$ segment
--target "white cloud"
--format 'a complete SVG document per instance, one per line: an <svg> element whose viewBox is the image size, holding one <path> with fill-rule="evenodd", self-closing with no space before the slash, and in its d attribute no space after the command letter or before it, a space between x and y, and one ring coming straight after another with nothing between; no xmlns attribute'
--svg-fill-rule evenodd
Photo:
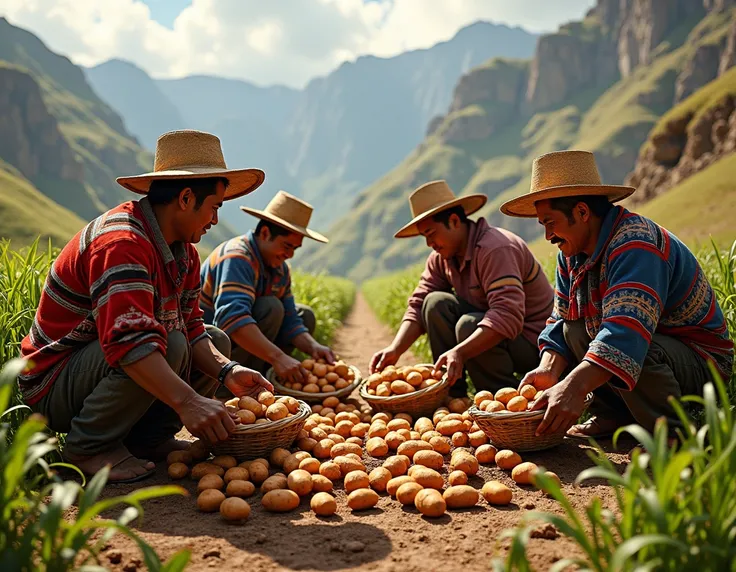
<svg viewBox="0 0 736 572"><path fill-rule="evenodd" d="M594 0L567 0L563 3L546 0L381 0L366 2L359 0L196 0L180 13L171 30L154 21L147 6L139 0L1 0L0 11L11 23L29 29L56 51L64 54L80 65L93 65L114 57L131 60L155 77L176 77L197 73L243 78L259 84L278 83L300 87L313 77L326 74L342 62L366 54L390 56L409 49L424 48L450 38L462 27L480 19L520 26L532 31L554 30L560 23L581 17Z"/></svg>

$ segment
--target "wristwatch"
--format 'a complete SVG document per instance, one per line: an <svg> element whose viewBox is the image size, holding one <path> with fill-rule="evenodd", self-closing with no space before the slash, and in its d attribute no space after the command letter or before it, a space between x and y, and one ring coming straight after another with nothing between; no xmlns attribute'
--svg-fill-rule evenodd
<svg viewBox="0 0 736 572"><path fill-rule="evenodd" d="M231 361L224 365L221 369L218 375L217 379L220 384L224 384L225 379L227 375L236 365L241 365L236 361Z"/></svg>

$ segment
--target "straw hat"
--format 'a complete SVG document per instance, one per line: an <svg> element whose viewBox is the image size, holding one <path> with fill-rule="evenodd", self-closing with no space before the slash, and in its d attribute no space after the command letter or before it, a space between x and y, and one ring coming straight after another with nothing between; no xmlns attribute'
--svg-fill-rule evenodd
<svg viewBox="0 0 736 572"><path fill-rule="evenodd" d="M241 210L256 217L276 224L304 236L326 244L329 240L321 234L307 228L313 209L311 205L281 190L274 197L267 206L265 210L261 210L240 206Z"/></svg>
<svg viewBox="0 0 736 572"><path fill-rule="evenodd" d="M570 150L549 153L535 158L533 165L530 192L523 196L508 201L499 208L504 214L517 217L537 217L534 202L554 198L590 195L599 195L606 196L610 202L617 202L629 196L635 191L634 187L602 184L593 153L584 151Z"/></svg>
<svg viewBox="0 0 736 572"><path fill-rule="evenodd" d="M228 179L229 183L224 198L230 200L247 194L257 189L265 179L264 171L257 169L228 169L225 163L219 138L209 133L193 130L177 130L164 133L158 138L156 147L153 172L132 176L120 177L115 180L125 188L140 194L147 194L151 182L158 179L183 179L221 177Z"/></svg>
<svg viewBox="0 0 736 572"><path fill-rule="evenodd" d="M395 238L403 238L416 236L420 234L416 226L418 222L439 212L455 206L462 206L467 216L474 213L484 206L487 200L487 196L480 194L473 194L456 198L445 180L437 180L425 184L416 189L408 198L413 219L394 235Z"/></svg>

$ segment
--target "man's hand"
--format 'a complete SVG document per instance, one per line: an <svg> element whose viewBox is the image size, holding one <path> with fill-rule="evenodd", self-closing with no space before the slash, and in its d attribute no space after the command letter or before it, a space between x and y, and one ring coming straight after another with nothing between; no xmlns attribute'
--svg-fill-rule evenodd
<svg viewBox="0 0 736 572"><path fill-rule="evenodd" d="M190 399L184 401L177 411L182 423L192 434L213 444L219 441L227 439L229 434L233 432L236 426L235 415L229 413L221 402L194 393Z"/></svg>
<svg viewBox="0 0 736 572"><path fill-rule="evenodd" d="M558 376L549 368L541 365L533 370L528 372L521 381L518 387L518 391L525 385L531 385L540 391L548 389L557 384L559 380Z"/></svg>
<svg viewBox="0 0 736 572"><path fill-rule="evenodd" d="M280 357L275 360L272 364L275 373L280 379L294 383L303 383L308 379L309 373L302 365L300 361L284 353Z"/></svg>
<svg viewBox="0 0 736 572"><path fill-rule="evenodd" d="M240 365L237 365L230 370L225 378L224 385L237 397L258 395L261 391L265 390L273 392L273 385L258 372Z"/></svg>
<svg viewBox="0 0 736 572"><path fill-rule="evenodd" d="M369 367L369 371L371 374L381 370L390 365L395 365L401 354L390 346L375 353L372 357Z"/></svg>
<svg viewBox="0 0 736 572"><path fill-rule="evenodd" d="M530 410L535 411L541 409L546 405L547 409L543 419L537 428L536 435L563 433L577 422L584 408L584 402L586 395L586 391L580 388L578 384L574 384L567 378L561 382L544 391L544 395L532 403Z"/></svg>
<svg viewBox="0 0 736 572"><path fill-rule="evenodd" d="M441 355L435 364L434 369L438 371L445 365L447 368L447 375L450 385L453 385L462 375L464 365L464 361L460 352L455 347Z"/></svg>
<svg viewBox="0 0 736 572"><path fill-rule="evenodd" d="M330 348L321 344L315 342L310 352L311 357L316 360L321 358L325 360L328 364L332 365L336 362L334 352Z"/></svg>

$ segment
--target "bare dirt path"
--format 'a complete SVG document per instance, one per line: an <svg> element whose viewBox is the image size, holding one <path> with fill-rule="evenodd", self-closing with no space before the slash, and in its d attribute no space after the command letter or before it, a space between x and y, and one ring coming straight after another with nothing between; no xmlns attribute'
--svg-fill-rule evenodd
<svg viewBox="0 0 736 572"><path fill-rule="evenodd" d="M259 493L248 500L252 508L250 518L242 525L226 524L218 514L203 514L196 510L196 483L188 478L178 482L190 492L189 497L167 497L146 502L144 519L137 527L144 538L165 558L182 549L189 549L193 553L187 570L246 570L250 571L301 570L330 571L334 570L424 572L431 570L487 571L501 531L517 523L526 510L558 511L557 503L532 488L515 486L509 474L493 466L482 466L480 472L468 483L479 489L486 480L501 480L514 490L514 499L509 507L491 507L483 499L473 510L453 511L438 519L425 519L413 508L404 507L384 494L375 509L353 513L347 506L341 484L336 484L338 513L329 518L317 518L309 507L309 500L305 497L296 511L284 514L267 513L261 507ZM371 355L391 341L391 332L377 320L360 294L353 309L338 333L333 347L343 358L366 373ZM533 461L557 472L574 504L581 507L594 496L602 497L606 506L611 503L609 488L600 485L575 488L571 484L578 473L592 464L585 454L586 446L567 442L553 450L522 455L525 460ZM536 570L546 570L557 560L571 555L575 547L565 539L533 538L529 545L530 558ZM115 570L143 570L138 549L132 542L118 535L103 554L103 564ZM141 486L171 483L166 474L165 463L161 463L154 478L137 484ZM135 485L114 485L107 488L106 495L122 494L136 489ZM369 471L382 462L367 456L366 465ZM610 458L623 467L624 456L616 454ZM401 363L410 363L416 359L411 355L403 357Z"/></svg>

